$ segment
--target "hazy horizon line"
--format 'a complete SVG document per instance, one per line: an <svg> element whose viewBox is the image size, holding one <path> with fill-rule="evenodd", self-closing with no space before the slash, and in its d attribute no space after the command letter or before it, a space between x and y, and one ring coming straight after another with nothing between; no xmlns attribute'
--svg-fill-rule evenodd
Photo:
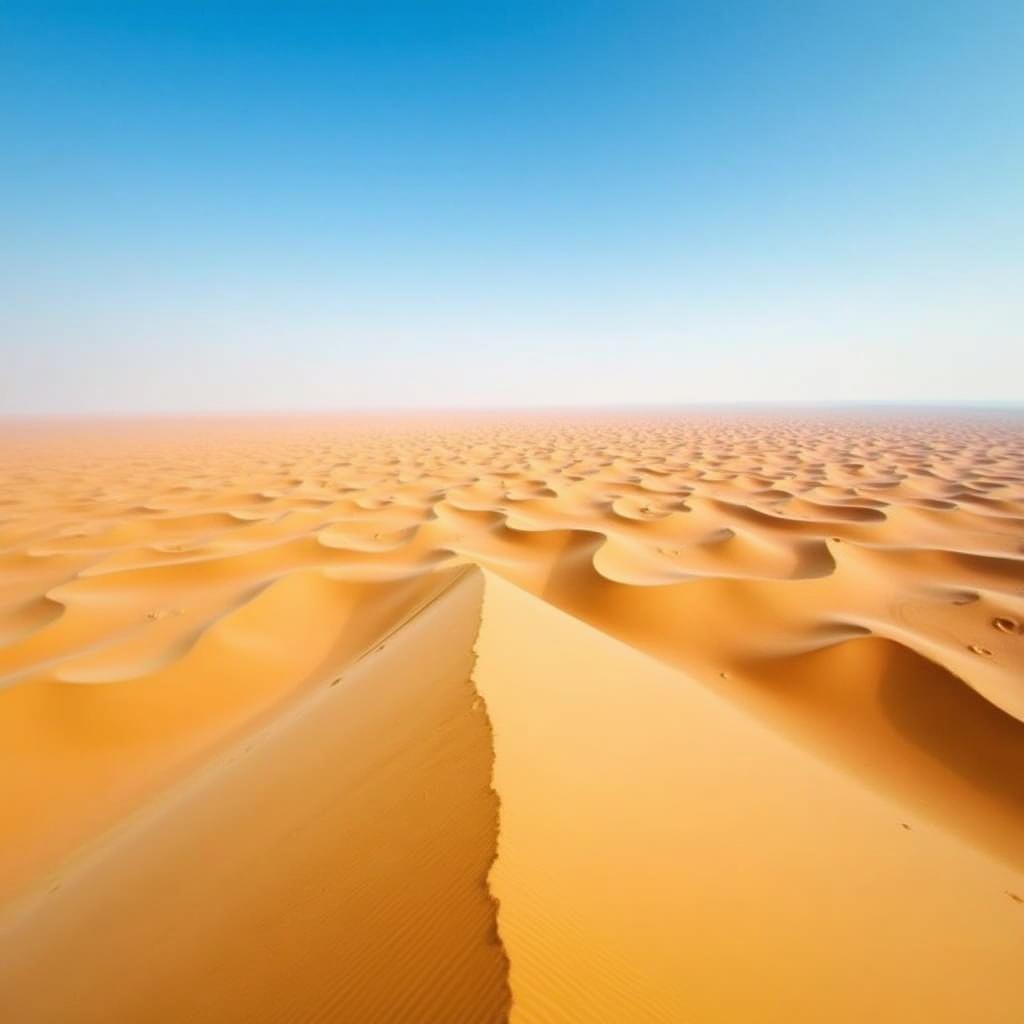
<svg viewBox="0 0 1024 1024"><path fill-rule="evenodd" d="M398 415L475 414L593 412L608 411L631 412L662 412L721 409L787 409L792 408L822 410L843 409L893 409L1024 412L1024 401L927 399L839 399L770 400L711 400L699 402L659 403L600 403L517 405L468 405L290 408L275 407L259 409L135 410L44 412L0 412L0 421L139 420L208 418L213 419L292 418L331 416L377 417Z"/></svg>

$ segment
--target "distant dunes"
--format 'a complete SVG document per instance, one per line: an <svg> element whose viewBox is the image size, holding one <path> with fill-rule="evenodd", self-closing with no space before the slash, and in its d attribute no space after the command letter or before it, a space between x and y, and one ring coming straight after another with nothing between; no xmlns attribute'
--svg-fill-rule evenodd
<svg viewBox="0 0 1024 1024"><path fill-rule="evenodd" d="M0 1013L17 1023L119 1021L710 1022L899 1020L1016 1022L1024 1016L1018 976L1024 934L1024 428L1014 420L748 417L408 421L150 422L124 429L22 425L0 447Z"/></svg>

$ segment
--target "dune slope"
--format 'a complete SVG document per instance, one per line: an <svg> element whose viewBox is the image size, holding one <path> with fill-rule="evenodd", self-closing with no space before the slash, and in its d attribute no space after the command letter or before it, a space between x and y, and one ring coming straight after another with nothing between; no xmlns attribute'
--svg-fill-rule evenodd
<svg viewBox="0 0 1024 1024"><path fill-rule="evenodd" d="M221 750L217 757L60 872L46 890L30 895L0 918L0 1008L4 1019L26 1024L131 1021L460 1021L488 1024L507 1018L506 958L496 935L494 904L485 881L495 850L498 806L491 783L492 747L486 713L470 682L481 595L480 574L462 575L443 593L335 679L327 679L289 711Z"/></svg>
<svg viewBox="0 0 1024 1024"><path fill-rule="evenodd" d="M842 773L804 753L674 671L493 577L488 581L474 680L486 699L494 730L496 787L501 797L501 833L491 882L500 905L499 929L509 956L513 1023L532 1024L643 1022L830 1021L1015 1022L1024 1017L1024 992L1019 984L1024 926L1019 902L1024 877L920 819L913 810L878 797Z"/></svg>

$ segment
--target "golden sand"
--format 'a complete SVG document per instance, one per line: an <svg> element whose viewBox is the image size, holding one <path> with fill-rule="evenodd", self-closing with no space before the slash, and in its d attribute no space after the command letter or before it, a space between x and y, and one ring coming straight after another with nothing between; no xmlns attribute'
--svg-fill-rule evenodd
<svg viewBox="0 0 1024 1024"><path fill-rule="evenodd" d="M19 1022L179 1021L528 1022L1021 1021L1024 1013L1024 427L1010 419L871 415L777 415L7 423L0 452L0 1016Z"/></svg>

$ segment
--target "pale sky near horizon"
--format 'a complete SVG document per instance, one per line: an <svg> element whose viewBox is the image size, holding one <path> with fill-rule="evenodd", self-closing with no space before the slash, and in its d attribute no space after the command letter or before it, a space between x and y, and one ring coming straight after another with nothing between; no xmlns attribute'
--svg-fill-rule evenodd
<svg viewBox="0 0 1024 1024"><path fill-rule="evenodd" d="M0 413L161 412L839 400L1009 402L1024 401L1024 7L1020 2L546 2L150 3L6 1L0 11Z"/></svg>

